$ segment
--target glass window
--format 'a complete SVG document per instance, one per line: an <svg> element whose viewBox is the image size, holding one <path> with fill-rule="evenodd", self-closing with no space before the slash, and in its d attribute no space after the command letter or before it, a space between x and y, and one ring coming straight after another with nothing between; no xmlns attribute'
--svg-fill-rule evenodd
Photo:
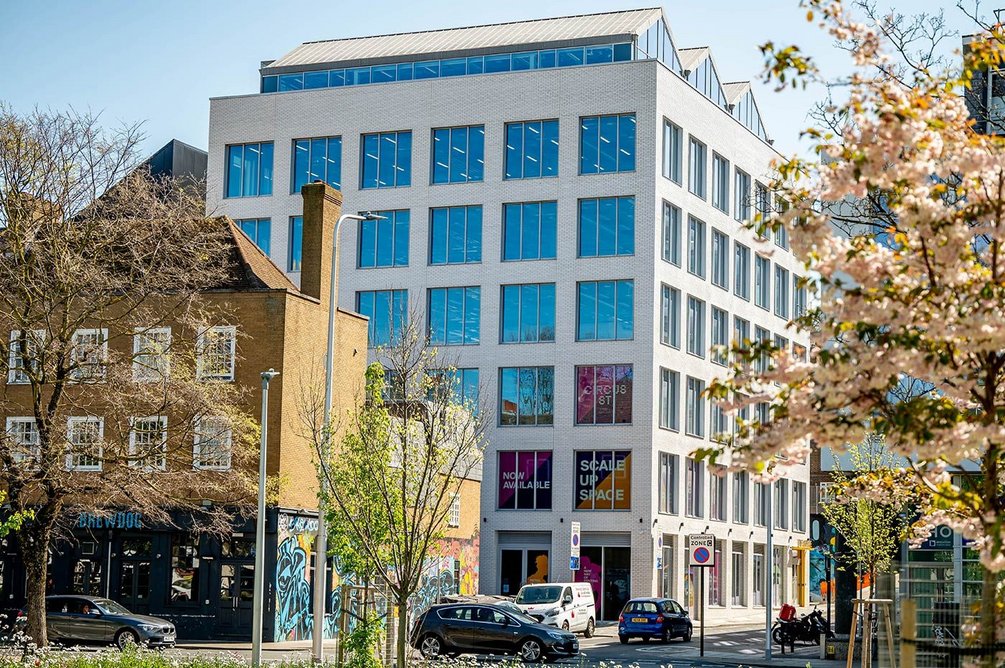
<svg viewBox="0 0 1005 668"><path fill-rule="evenodd" d="M734 242L734 294L742 299L750 301L750 249L746 246L738 242Z"/></svg>
<svg viewBox="0 0 1005 668"><path fill-rule="evenodd" d="M37 463L40 457L40 447L38 427L34 417L7 417L6 422L6 432L10 441L11 457L15 463Z"/></svg>
<svg viewBox="0 0 1005 668"><path fill-rule="evenodd" d="M171 537L171 579L169 591L171 604L186 603L198 604L200 600L199 581L200 560L199 555L199 539L197 535L174 533Z"/></svg>
<svg viewBox="0 0 1005 668"><path fill-rule="evenodd" d="M197 376L198 380L227 381L234 381L237 331L235 326L215 326L206 329L199 333L197 344Z"/></svg>
<svg viewBox="0 0 1005 668"><path fill-rule="evenodd" d="M749 520L749 488L750 482L749 473L744 471L733 472L732 492L733 498L733 521L742 524L747 524Z"/></svg>
<svg viewBox="0 0 1005 668"><path fill-rule="evenodd" d="M663 161L662 172L664 177L678 184L682 184L682 167L683 139L682 128L668 120L664 119L663 138Z"/></svg>
<svg viewBox="0 0 1005 668"><path fill-rule="evenodd" d="M255 218L251 219L239 219L234 221L237 226L267 255L271 255L271 219L267 218Z"/></svg>
<svg viewBox="0 0 1005 668"><path fill-rule="evenodd" d="M319 138L298 139L293 141L293 155L292 164L293 176L291 180L291 194L299 193L304 185L318 181L323 182L334 188L341 190L342 142L341 137L323 137Z"/></svg>
<svg viewBox="0 0 1005 668"><path fill-rule="evenodd" d="M429 342L434 345L475 345L479 344L480 319L480 287L429 288L427 309Z"/></svg>
<svg viewBox="0 0 1005 668"><path fill-rule="evenodd" d="M580 174L586 174L631 171L635 170L636 132L636 118L634 113L626 114L583 117L580 122Z"/></svg>
<svg viewBox="0 0 1005 668"><path fill-rule="evenodd" d="M608 63L613 62L614 51L613 46L607 45L608 46L586 47L586 63L589 64Z"/></svg>
<svg viewBox="0 0 1005 668"><path fill-rule="evenodd" d="M681 295L679 289L663 284L661 290L661 343L680 349Z"/></svg>
<svg viewBox="0 0 1005 668"><path fill-rule="evenodd" d="M70 372L70 377L74 382L83 383L103 382L106 378L108 355L108 329L77 329L72 336L72 346L70 352L71 367Z"/></svg>
<svg viewBox="0 0 1005 668"><path fill-rule="evenodd" d="M499 406L501 426L526 425L544 426L553 424L554 387L554 367L506 367L500 369L500 390Z"/></svg>
<svg viewBox="0 0 1005 668"><path fill-rule="evenodd" d="M434 265L474 263L481 262L482 244L482 206L474 205L430 209L430 219L429 262Z"/></svg>
<svg viewBox="0 0 1005 668"><path fill-rule="evenodd" d="M712 305L711 310L711 342L712 348L711 361L716 364L726 366L728 359L729 335L729 316L727 312Z"/></svg>
<svg viewBox="0 0 1005 668"><path fill-rule="evenodd" d="M660 457L659 484L659 512L665 514L678 514L678 496L677 491L678 481L679 455L661 452Z"/></svg>
<svg viewBox="0 0 1005 668"><path fill-rule="evenodd" d="M577 284L577 341L597 340L632 340L634 333L634 280L618 280L611 281L581 282Z"/></svg>
<svg viewBox="0 0 1005 668"><path fill-rule="evenodd" d="M26 330L23 339L21 330L11 330L10 335L8 378L8 384L27 384L29 380L29 373L33 372L37 374L39 370L39 359L43 351L46 338L45 330ZM41 382L42 378L36 378L36 382Z"/></svg>
<svg viewBox="0 0 1005 668"><path fill-rule="evenodd" d="M579 199L578 224L579 242L578 257L601 257L634 254L635 216L635 200L633 196Z"/></svg>
<svg viewBox="0 0 1005 668"><path fill-rule="evenodd" d="M360 189L375 188L385 188L409 186L411 181L411 159L412 137L411 131L399 131L365 134L361 136Z"/></svg>
<svg viewBox="0 0 1005 668"><path fill-rule="evenodd" d="M406 210L374 212L384 218L375 220L359 220L358 235L358 268L409 266L409 243L410 211Z"/></svg>
<svg viewBox="0 0 1005 668"><path fill-rule="evenodd" d="M134 382L159 382L164 380L168 377L170 364L169 359L172 339L171 340L171 327L139 328L133 334L133 354L132 361Z"/></svg>
<svg viewBox="0 0 1005 668"><path fill-rule="evenodd" d="M662 260L681 267L682 238L681 227L681 209L665 201L663 202L662 251Z"/></svg>
<svg viewBox="0 0 1005 668"><path fill-rule="evenodd" d="M721 402L717 400L710 400L710 439L720 443L724 443L730 435L731 431L729 425L729 417L723 407Z"/></svg>
<svg viewBox="0 0 1005 668"><path fill-rule="evenodd" d="M479 412L480 382L479 368L451 368L449 369L431 370L428 375L433 383L427 393L431 401L435 396L438 387L450 392L450 398L453 403L463 406L475 413ZM395 395L403 398L404 389L400 382L397 387L389 388L385 385L385 401L394 400ZM389 370L385 370L387 383L394 383L395 378Z"/></svg>
<svg viewBox="0 0 1005 668"><path fill-rule="evenodd" d="M660 372L660 394L659 417L659 427L679 432L679 373L661 367Z"/></svg>
<svg viewBox="0 0 1005 668"><path fill-rule="evenodd" d="M754 294L755 304L759 307L770 311L771 289L770 283L771 263L769 259L755 254L754 281Z"/></svg>
<svg viewBox="0 0 1005 668"><path fill-rule="evenodd" d="M153 416L130 418L131 426L129 437L129 466L149 471L156 470L162 470L166 469L167 443L167 416Z"/></svg>
<svg viewBox="0 0 1005 668"><path fill-rule="evenodd" d="M472 182L482 181L484 177L484 125L433 129L432 134L432 154L431 183L436 184Z"/></svg>
<svg viewBox="0 0 1005 668"><path fill-rule="evenodd" d="M711 270L711 279L713 284L726 290L729 289L729 237L714 228L712 231L711 248L712 263Z"/></svg>
<svg viewBox="0 0 1005 668"><path fill-rule="evenodd" d="M272 195L273 170L273 142L268 142L227 145L227 168L225 192L227 198L267 196Z"/></svg>
<svg viewBox="0 0 1005 668"><path fill-rule="evenodd" d="M538 202L508 203L503 205L503 224L502 257L503 261L548 259L554 259L556 255L557 211L557 202L553 201Z"/></svg>
<svg viewBox="0 0 1005 668"><path fill-rule="evenodd" d="M685 492L686 496L685 515L690 517L700 518L704 516L704 469L701 463L691 458L686 458L685 463Z"/></svg>
<svg viewBox="0 0 1005 668"><path fill-rule="evenodd" d="M408 306L407 301L407 290L358 291L356 296L357 312L369 318L368 331L369 347L373 348L391 345L396 341L406 323Z"/></svg>
<svg viewBox="0 0 1005 668"><path fill-rule="evenodd" d="M734 317L734 338L733 342L735 346L743 348L748 347L751 340L750 335L750 324L748 320L738 317Z"/></svg>
<svg viewBox="0 0 1005 668"><path fill-rule="evenodd" d="M737 221L746 222L750 220L751 216L751 176L738 168L735 171L735 192L734 217Z"/></svg>
<svg viewBox="0 0 1005 668"><path fill-rule="evenodd" d="M784 479L779 479L774 481L773 488L773 501L772 516L775 529L788 529L788 480Z"/></svg>
<svg viewBox="0 0 1005 668"><path fill-rule="evenodd" d="M786 319L789 317L789 296L790 282L788 270L776 264L774 268L775 275L774 280L775 295L774 310L776 316Z"/></svg>
<svg viewBox="0 0 1005 668"><path fill-rule="evenodd" d="M729 161L717 154L713 152L712 193L712 204L718 209L728 214L729 212L729 204L730 166Z"/></svg>
<svg viewBox="0 0 1005 668"><path fill-rule="evenodd" d="M730 566L731 584L731 605L735 607L746 607L746 554L745 545L739 543L734 541L732 549Z"/></svg>
<svg viewBox="0 0 1005 668"><path fill-rule="evenodd" d="M725 466L717 465L709 468L710 493L709 496L709 519L719 521L726 521L727 517L726 497L727 491L728 475Z"/></svg>
<svg viewBox="0 0 1005 668"><path fill-rule="evenodd" d="M535 510L539 509L548 510L552 509L552 490L553 460L551 451L500 451L499 456L498 489L498 509Z"/></svg>
<svg viewBox="0 0 1005 668"><path fill-rule="evenodd" d="M558 173L559 126L557 120L510 122L505 126L506 138L504 179L540 178L557 177ZM487 64L490 57L486 57Z"/></svg>
<svg viewBox="0 0 1005 668"><path fill-rule="evenodd" d="M303 220L302 216L291 216L289 220L288 251L288 261L287 266L289 272L296 272L301 270L302 258Z"/></svg>
<svg viewBox="0 0 1005 668"><path fill-rule="evenodd" d="M577 380L577 402L576 425L617 424L630 424L632 420L633 370L632 365L605 365L601 366L580 366L576 368Z"/></svg>
<svg viewBox="0 0 1005 668"><path fill-rule="evenodd" d="M799 318L805 315L807 310L807 288L804 283L804 279L793 273L792 279L793 287L793 318Z"/></svg>
<svg viewBox="0 0 1005 668"><path fill-rule="evenodd" d="M757 222L762 224L768 221L771 215L771 207L769 191L766 186L760 183L755 183L755 204L757 212ZM766 235L759 235L763 237Z"/></svg>
<svg viewBox="0 0 1005 668"><path fill-rule="evenodd" d="M768 485L765 483L755 483L754 488L754 526L765 526L767 522L768 504L769 500L768 495Z"/></svg>
<svg viewBox="0 0 1005 668"><path fill-rule="evenodd" d="M689 216L688 223L688 272L705 279L705 259L706 253L705 226L704 222L692 216Z"/></svg>
<svg viewBox="0 0 1005 668"><path fill-rule="evenodd" d="M500 343L546 342L555 340L555 283L541 284L505 285L501 287L501 328Z"/></svg>
<svg viewBox="0 0 1005 668"><path fill-rule="evenodd" d="M707 176L706 154L707 150L706 145L691 136L689 139L689 191L693 194L703 199L707 196L706 192Z"/></svg>
<svg viewBox="0 0 1005 668"><path fill-rule="evenodd" d="M800 532L806 532L806 512L807 508L806 495L806 484L802 482L793 482L792 523L792 530Z"/></svg>
<svg viewBox="0 0 1005 668"><path fill-rule="evenodd" d="M687 353L704 358L706 349L705 338L705 302L695 297L689 295L687 301Z"/></svg>
<svg viewBox="0 0 1005 668"><path fill-rule="evenodd" d="M72 471L102 471L102 465L103 419L96 417L69 417L67 431L67 440L66 469Z"/></svg>
<svg viewBox="0 0 1005 668"><path fill-rule="evenodd" d="M623 450L598 450L594 451L576 451L575 456L575 510L627 510L631 508L631 451Z"/></svg>
<svg viewBox="0 0 1005 668"><path fill-rule="evenodd" d="M701 438L705 436L704 411L705 398L702 396L706 385L703 381L688 376L686 380L686 420L685 431L687 435Z"/></svg>

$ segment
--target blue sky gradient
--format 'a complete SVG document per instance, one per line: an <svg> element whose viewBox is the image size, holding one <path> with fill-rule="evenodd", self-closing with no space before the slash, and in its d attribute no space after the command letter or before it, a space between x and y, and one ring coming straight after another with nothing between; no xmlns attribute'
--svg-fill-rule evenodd
<svg viewBox="0 0 1005 668"><path fill-rule="evenodd" d="M34 106L99 110L106 125L144 121L144 153L151 153L173 137L205 149L208 135L209 97L257 93L259 61L276 59L303 41L452 27L653 6L658 3L641 0L565 0L456 3L442 0L411 2L376 0L354 3L329 1L292 4L270 0L179 0L164 2L113 0L47 0L43 2L8 0L0 3L0 98L24 113ZM797 43L820 59L827 71L842 72L849 61L810 23L796 0L668 0L664 6L678 48L710 45L722 81L754 80L755 92L767 130L783 154L801 150L797 133L807 124L806 113L822 92L817 90L775 92L758 81L763 63L757 46L766 41ZM967 31L968 23L949 1L913 0L904 7L912 12L933 11L945 5L950 24ZM946 49L959 47L956 39Z"/></svg>

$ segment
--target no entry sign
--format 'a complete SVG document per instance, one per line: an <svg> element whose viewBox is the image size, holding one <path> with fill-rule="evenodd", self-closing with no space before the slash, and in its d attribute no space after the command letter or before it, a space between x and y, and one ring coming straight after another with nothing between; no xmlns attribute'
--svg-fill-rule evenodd
<svg viewBox="0 0 1005 668"><path fill-rule="evenodd" d="M710 567L715 566L714 535L701 534L699 535L689 535L687 540L688 558L689 566L700 567Z"/></svg>

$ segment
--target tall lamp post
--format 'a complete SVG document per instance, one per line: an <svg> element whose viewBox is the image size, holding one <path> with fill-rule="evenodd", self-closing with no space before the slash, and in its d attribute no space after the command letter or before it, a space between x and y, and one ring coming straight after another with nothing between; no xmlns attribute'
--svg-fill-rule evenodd
<svg viewBox="0 0 1005 668"><path fill-rule="evenodd" d="M766 520L765 573L765 647L764 656L769 662L772 658L772 626L773 620L772 609L773 605L772 596L774 558L773 557L773 519L772 514L775 489L774 488L775 482L767 484L764 496Z"/></svg>
<svg viewBox="0 0 1005 668"><path fill-rule="evenodd" d="M261 431L258 500L256 528L255 568L253 596L253 632L252 667L257 668L261 665L261 652L264 612L264 580L265 566L264 562L265 544L265 508L267 457L268 394L270 381L280 374L271 368L261 373L262 384Z"/></svg>
<svg viewBox="0 0 1005 668"><path fill-rule="evenodd" d="M325 369L325 392L323 418L324 426L321 442L320 465L326 467L330 451L331 425L331 414L333 402L333 372L335 349L335 336L337 301L337 272L339 247L338 242L340 230L344 222L348 220L358 221L381 220L387 218L368 211L361 214L342 214L337 221L334 230L330 277L329 312ZM313 605L312 651L314 663L323 663L323 639L327 581L327 530L324 504L319 493L319 507L318 530L315 546L315 565ZM319 480L319 485L324 484L324 480Z"/></svg>

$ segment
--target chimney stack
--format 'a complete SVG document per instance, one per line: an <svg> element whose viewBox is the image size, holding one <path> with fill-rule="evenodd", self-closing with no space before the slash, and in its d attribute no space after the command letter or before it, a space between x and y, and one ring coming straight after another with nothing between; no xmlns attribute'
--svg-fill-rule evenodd
<svg viewBox="0 0 1005 668"><path fill-rule="evenodd" d="M322 182L316 182L302 186L303 208L302 253L300 287L302 293L318 299L326 306L328 302L334 231L337 221L341 214L342 197L339 191Z"/></svg>

